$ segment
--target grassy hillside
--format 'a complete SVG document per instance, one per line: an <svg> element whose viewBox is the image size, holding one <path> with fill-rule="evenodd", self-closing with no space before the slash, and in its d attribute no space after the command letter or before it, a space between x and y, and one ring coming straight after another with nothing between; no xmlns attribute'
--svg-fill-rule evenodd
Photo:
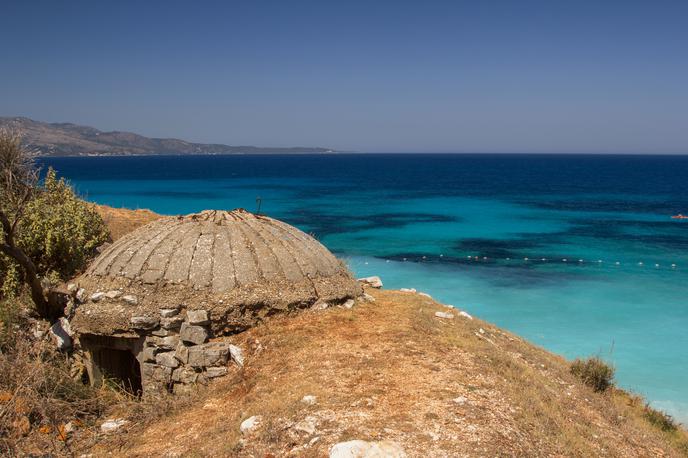
<svg viewBox="0 0 688 458"><path fill-rule="evenodd" d="M82 426L64 446L67 453L97 456L242 456L265 457L287 456L326 457L334 444L354 439L397 442L410 457L499 456L552 456L673 457L688 456L688 435L662 414L646 407L642 399L613 387L599 393L572 373L570 362L479 319L466 317L420 293L367 289L374 300L358 300L352 309L332 308L272 317L245 333L223 338L241 347L246 355L243 369L230 364L229 375L180 398L111 401L98 419ZM148 210L133 211L99 207L115 238L158 217ZM37 431L31 450L37 454L48 440L59 444L59 430ZM100 432L100 423L110 418L125 418L129 422L112 435ZM254 430L242 434L240 424L254 415L262 419ZM438 312L449 312L454 318L437 317Z"/></svg>

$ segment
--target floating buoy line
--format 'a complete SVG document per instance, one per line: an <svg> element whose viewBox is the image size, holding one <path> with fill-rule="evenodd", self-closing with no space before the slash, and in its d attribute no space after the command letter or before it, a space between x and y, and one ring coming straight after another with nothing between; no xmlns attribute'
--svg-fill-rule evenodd
<svg viewBox="0 0 688 458"><path fill-rule="evenodd" d="M417 257L403 257L396 259L385 259L386 264L392 261L401 262L446 262L453 263L456 261L464 265L471 263L493 263L502 262L508 265L515 265L558 264L573 264L579 266L602 266L607 265L613 268L629 266L646 268L651 269L658 269L679 270L678 266L675 262L659 263L653 263L647 264L643 261L608 261L601 259L596 259L588 260L581 258L576 259L562 258L530 257L517 258L505 257L494 257L470 255L463 257L450 258L448 262L443 254L436 256L430 256L424 255Z"/></svg>

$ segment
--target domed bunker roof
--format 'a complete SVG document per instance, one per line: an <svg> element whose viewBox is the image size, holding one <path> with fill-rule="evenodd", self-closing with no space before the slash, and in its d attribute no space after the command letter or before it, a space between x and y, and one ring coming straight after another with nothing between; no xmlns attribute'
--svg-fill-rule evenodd
<svg viewBox="0 0 688 458"><path fill-rule="evenodd" d="M78 280L89 298L96 292L114 292L78 307L75 322L79 332L107 334L127 331L131 316L157 316L159 309L182 306L187 308L209 310L216 332L230 332L247 328L261 317L280 311L309 306L319 300L336 302L360 295L360 287L352 277L345 265L314 238L286 223L241 209L230 211L207 210L197 214L175 217L165 217L124 236L104 251ZM134 296L135 300L122 301L123 296Z"/></svg>

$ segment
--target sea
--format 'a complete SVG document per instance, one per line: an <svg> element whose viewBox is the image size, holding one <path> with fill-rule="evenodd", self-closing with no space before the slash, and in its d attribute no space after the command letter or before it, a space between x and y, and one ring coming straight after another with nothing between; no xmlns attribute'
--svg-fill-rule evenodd
<svg viewBox="0 0 688 458"><path fill-rule="evenodd" d="M643 395L653 405L688 425L688 220L671 219L672 214L688 213L688 156L601 155L453 154L387 154L172 156L52 158L41 160L67 178L85 199L114 207L145 208L171 216L209 209L243 208L281 219L315 236L346 262L357 276L380 275L386 288L414 288L515 333L544 348L569 358L597 355L615 365L618 385Z"/></svg>

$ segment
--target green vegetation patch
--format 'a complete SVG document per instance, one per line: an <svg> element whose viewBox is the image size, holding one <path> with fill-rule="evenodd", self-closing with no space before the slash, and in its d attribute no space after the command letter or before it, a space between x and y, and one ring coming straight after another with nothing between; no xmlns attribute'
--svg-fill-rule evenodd
<svg viewBox="0 0 688 458"><path fill-rule="evenodd" d="M614 367L604 361L596 356L585 359L578 358L572 362L570 369L571 373L578 377L587 385L597 392L604 392L614 384L614 377L615 371Z"/></svg>

